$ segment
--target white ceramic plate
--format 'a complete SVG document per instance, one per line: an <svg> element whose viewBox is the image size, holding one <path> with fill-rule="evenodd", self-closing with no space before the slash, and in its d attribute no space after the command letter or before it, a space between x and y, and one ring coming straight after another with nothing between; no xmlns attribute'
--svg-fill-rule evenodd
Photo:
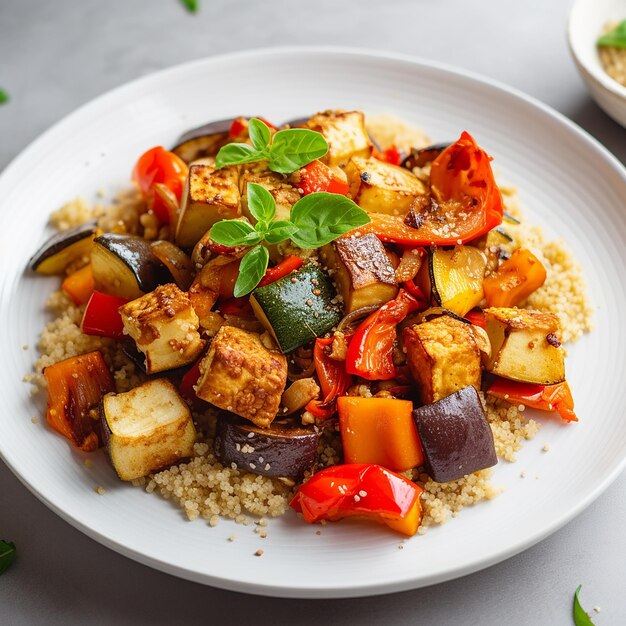
<svg viewBox="0 0 626 626"><path fill-rule="evenodd" d="M0 454L29 489L67 521L100 542L136 560L181 577L229 589L276 596L329 597L367 595L410 589L461 576L505 559L547 536L580 512L617 476L626 459L624 316L625 309L626 172L608 152L577 127L543 105L505 87L434 64L403 57L355 51L323 49L282 49L251 52L203 60L164 71L124 86L88 104L44 134L8 167L0 178L0 320L0 395L3 399ZM499 463L494 482L506 489L500 497L463 511L457 519L410 540L399 550L400 537L375 525L344 522L321 527L306 525L290 514L270 523L269 538L261 540L251 529L222 521L215 529L200 521L190 523L168 502L118 481L103 455L96 455L96 465L90 470L64 440L30 418L43 409L32 400L21 376L31 368L37 336L45 320L44 300L58 282L24 273L28 258L45 236L48 213L78 194L91 199L103 187L111 191L126 186L136 156L154 144L170 145L182 131L209 120L254 113L279 121L331 107L356 108L372 112L391 111L425 128L434 140L447 140L467 128L492 155L501 178L519 187L529 217L567 240L584 266L597 312L597 330L571 348L567 366L581 422L567 427L549 416L539 437L527 443L516 464ZM102 497L93 490L97 484L107 489ZM252 555L259 547L265 551L261 559ZM552 446L547 454L540 451L546 441Z"/></svg>

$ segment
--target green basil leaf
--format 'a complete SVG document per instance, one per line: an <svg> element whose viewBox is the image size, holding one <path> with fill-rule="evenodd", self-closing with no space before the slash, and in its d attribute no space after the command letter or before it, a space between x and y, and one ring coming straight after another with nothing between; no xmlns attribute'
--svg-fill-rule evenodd
<svg viewBox="0 0 626 626"><path fill-rule="evenodd" d="M258 221L266 224L270 222L274 217L276 209L276 204L274 198L266 188L256 183L248 183L247 188L247 197L248 207L253 217Z"/></svg>
<svg viewBox="0 0 626 626"><path fill-rule="evenodd" d="M272 222L269 226L267 232L265 235L265 240L270 244L276 244L291 238L291 236L297 232L298 228L296 225L289 221L285 220L280 220Z"/></svg>
<svg viewBox="0 0 626 626"><path fill-rule="evenodd" d="M188 11L192 13L196 13L198 11L199 7L199 0L181 0L182 3Z"/></svg>
<svg viewBox="0 0 626 626"><path fill-rule="evenodd" d="M328 144L324 136L317 132L307 129L286 129L277 132L274 136L268 153L269 168L277 173L289 174L317 159L325 155L328 150Z"/></svg>
<svg viewBox="0 0 626 626"><path fill-rule="evenodd" d="M617 27L600 37L597 42L597 46L608 47L622 48L626 49L626 20L623 20Z"/></svg>
<svg viewBox="0 0 626 626"><path fill-rule="evenodd" d="M8 94L5 90L0 88L0 105L7 103L10 99Z"/></svg>
<svg viewBox="0 0 626 626"><path fill-rule="evenodd" d="M231 220L223 220L216 223L211 227L210 238L216 243L232 247L242 245L252 245L258 243L261 239L261 235L249 223L236 219Z"/></svg>
<svg viewBox="0 0 626 626"><path fill-rule="evenodd" d="M251 118L249 121L249 135L255 149L262 151L266 149L269 145L271 137L271 133L269 128L267 125L257 118Z"/></svg>
<svg viewBox="0 0 626 626"><path fill-rule="evenodd" d="M258 284L265 274L268 266L269 258L269 251L263 246L257 246L251 250L242 258L239 270L239 275L235 284L234 291L234 296L239 297L243 296L251 292Z"/></svg>
<svg viewBox="0 0 626 626"><path fill-rule="evenodd" d="M15 543L8 541L0 540L0 574L4 573L11 565L14 561L16 552Z"/></svg>
<svg viewBox="0 0 626 626"><path fill-rule="evenodd" d="M250 145L242 143L229 143L221 148L216 157L216 168L219 169L229 165L254 162L266 158L264 153L258 151Z"/></svg>
<svg viewBox="0 0 626 626"><path fill-rule="evenodd" d="M573 611L573 615L574 621L576 626L594 626L589 616L584 610L581 606L579 602L579 593L581 589L582 585L579 585L576 590L574 596Z"/></svg>
<svg viewBox="0 0 626 626"><path fill-rule="evenodd" d="M291 220L299 230L291 236L291 240L298 246L305 249L317 248L334 240L349 231L370 222L369 215L354 202L343 195L324 192L316 192L305 196L295 203L291 210Z"/></svg>

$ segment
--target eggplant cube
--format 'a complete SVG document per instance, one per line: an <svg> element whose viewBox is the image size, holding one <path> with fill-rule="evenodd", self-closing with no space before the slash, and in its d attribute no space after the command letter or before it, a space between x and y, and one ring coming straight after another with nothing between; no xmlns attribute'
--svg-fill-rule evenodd
<svg viewBox="0 0 626 626"><path fill-rule="evenodd" d="M565 381L564 351L560 341L560 325L558 317L553 314L514 308L492 308L485 309L486 330L491 343L492 355L485 369L494 374L517 381L546 385L556 384Z"/></svg>
<svg viewBox="0 0 626 626"><path fill-rule="evenodd" d="M334 279L339 292L343 296L345 312L348 313L364 306L381 305L394 298L398 290L394 269L382 243L374 234L367 234L360 237L352 236L339 239L323 247L321 251L322 257Z"/></svg>
<svg viewBox="0 0 626 626"><path fill-rule="evenodd" d="M172 383L165 379L155 379L147 382L127 392L118 394L110 394L104 397L101 404L101 413L106 441L112 463L121 480L133 480L170 465L193 454L193 446L196 440L196 432L188 406L178 393Z"/></svg>
<svg viewBox="0 0 626 626"><path fill-rule="evenodd" d="M200 364L200 378L195 388L198 397L220 408L236 414L249 420L260 427L267 428L276 416L287 379L287 364L286 357L277 351L266 348L258 334L234 327L224 325L219 330L212 341L209 351Z"/></svg>
<svg viewBox="0 0 626 626"><path fill-rule="evenodd" d="M493 435L476 389L472 386L468 386L434 403L415 409L413 413L424 452L427 472L435 481L441 483L457 480L467 475L497 464Z"/></svg>
<svg viewBox="0 0 626 626"><path fill-rule="evenodd" d="M242 470L266 476L279 477L301 480L305 472L315 464L318 446L321 436L321 430L303 426L292 419L276 419L268 429L258 427L244 420L226 414L218 416L215 440L215 452L218 459L226 466L230 466L234 463Z"/></svg>
<svg viewBox="0 0 626 626"><path fill-rule="evenodd" d="M241 215L239 184L239 170L237 166L230 166L217 170L215 166L214 158L206 158L192 164L189 169L189 173L183 193L181 210L176 227L176 244L182 247L193 247L211 226L222 219L234 219Z"/></svg>
<svg viewBox="0 0 626 626"><path fill-rule="evenodd" d="M248 209L247 194L247 189L248 183L255 183L265 188L274 198L276 205L275 220L288 220L290 217L291 208L301 197L295 187L286 181L284 176L268 170L264 163L256 164L245 165L242 171L240 181L241 202L243 214L253 223L257 222Z"/></svg>
<svg viewBox="0 0 626 626"><path fill-rule="evenodd" d="M481 356L471 326L449 316L444 315L437 318L404 329L403 338L409 369L419 388L422 403L429 404L470 385L479 390L481 381Z"/></svg>
<svg viewBox="0 0 626 626"><path fill-rule="evenodd" d="M153 253L148 241L139 236L109 233L95 237L91 254L92 271L96 290L130 300L137 298L154 289L159 284L165 281L169 273L160 261Z"/></svg>
<svg viewBox="0 0 626 626"><path fill-rule="evenodd" d="M192 306L188 294L181 291L175 284L170 283L157 288L153 291L120 307L120 312L126 333L134 340L139 351L145 353L145 369L148 374L169 370L191 363L199 356L205 344L198 331L199 320Z"/></svg>
<svg viewBox="0 0 626 626"><path fill-rule="evenodd" d="M373 145L365 127L364 114L358 111L350 111L330 110L315 115L308 120L307 127L322 134L326 138L329 148L327 154L320 159L329 166L345 165L352 155L368 158L373 152Z"/></svg>
<svg viewBox="0 0 626 626"><path fill-rule="evenodd" d="M414 174L404 168L383 162L373 157L368 159L353 156L348 163L345 170L350 186L350 191L353 199L364 211L394 215L405 215L408 211L411 204L415 198L428 192L425 186Z"/></svg>

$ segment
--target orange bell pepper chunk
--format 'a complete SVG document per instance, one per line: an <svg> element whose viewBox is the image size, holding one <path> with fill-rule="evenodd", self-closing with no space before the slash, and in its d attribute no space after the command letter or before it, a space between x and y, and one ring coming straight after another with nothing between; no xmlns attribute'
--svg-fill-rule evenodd
<svg viewBox="0 0 626 626"><path fill-rule="evenodd" d="M496 273L484 279L483 287L488 307L514 307L521 303L537 289L543 285L546 279L546 271L542 263L528 249L519 249L514 251L510 258L501 265Z"/></svg>
<svg viewBox="0 0 626 626"><path fill-rule="evenodd" d="M343 396L336 400L345 462L352 463L377 464L396 471L404 471L421 465L424 461L424 455L412 413L413 406L411 401L387 398L370 398Z"/></svg>
<svg viewBox="0 0 626 626"><path fill-rule="evenodd" d="M384 523L391 529L402 534L409 536L415 535L421 522L423 515L421 504L421 499L418 497L406 515L402 518L394 519L383 518Z"/></svg>
<svg viewBox="0 0 626 626"><path fill-rule="evenodd" d="M45 368L44 373L48 386L48 393L46 418L49 426L67 438L76 446L87 452L95 450L102 445L103 435L97 409L103 396L115 390L112 376L100 352L96 351L82 355L68 358Z"/></svg>
<svg viewBox="0 0 626 626"><path fill-rule="evenodd" d="M92 267L90 263L89 264L67 276L62 283L62 289L73 301L77 305L86 304L89 300L95 289Z"/></svg>

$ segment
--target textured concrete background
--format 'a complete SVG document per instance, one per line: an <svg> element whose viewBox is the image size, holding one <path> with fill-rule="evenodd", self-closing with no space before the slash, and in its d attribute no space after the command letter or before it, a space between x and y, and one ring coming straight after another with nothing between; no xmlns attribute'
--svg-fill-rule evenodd
<svg viewBox="0 0 626 626"><path fill-rule="evenodd" d="M285 0L201 0L201 13L191 16L174 0L53 0L0 0L0 85L12 95L10 104L0 108L0 170L43 130L88 100L135 77L193 58L254 47L287 44L329 44L359 46L408 53L456 65L502 81L531 94L575 120L626 162L626 131L606 117L591 100L569 57L564 33L570 0L483 0L471 3L461 0L359 0L300 2ZM626 504L624 475L584 513L550 538L522 554L482 572L426 589L369 599L324 601L276 600L221 591L169 577L111 552L70 527L31 495L0 462L0 536L16 541L20 551L19 561L0 581L0 624L258 624L395 624L571 625L571 597L576 586L582 582L585 608L599 605L603 611L593 619L599 625L626 624L626 599L624 595Z"/></svg>

